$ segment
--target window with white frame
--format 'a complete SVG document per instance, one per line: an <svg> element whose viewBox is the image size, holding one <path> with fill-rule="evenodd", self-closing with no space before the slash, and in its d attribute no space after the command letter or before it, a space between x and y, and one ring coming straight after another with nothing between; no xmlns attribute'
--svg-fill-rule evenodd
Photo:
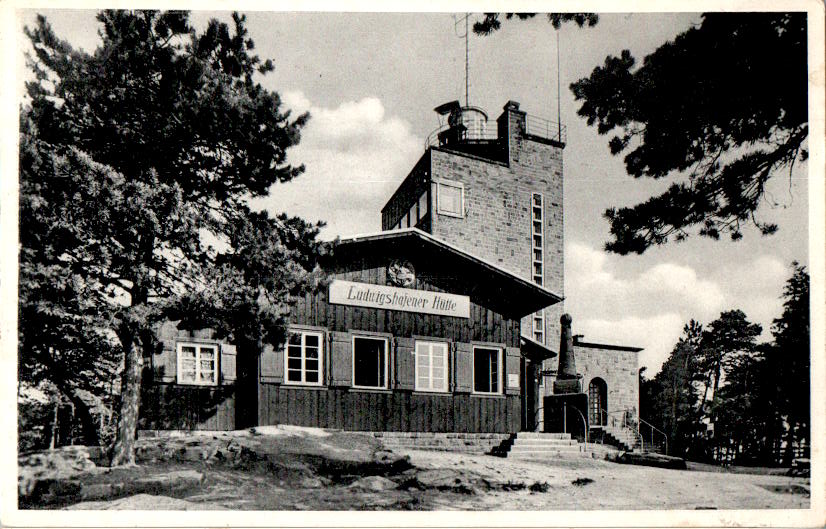
<svg viewBox="0 0 826 529"><path fill-rule="evenodd" d="M292 384L322 385L322 374L323 334L319 332L290 330L287 339L285 355L285 383Z"/></svg>
<svg viewBox="0 0 826 529"><path fill-rule="evenodd" d="M214 385L218 383L218 344L177 343L177 381L181 384Z"/></svg>
<svg viewBox="0 0 826 529"><path fill-rule="evenodd" d="M544 202L542 194L533 192L531 202L531 223L532 245L532 276L535 283L539 285L543 285L544 273L544 256L543 233L543 202Z"/></svg>
<svg viewBox="0 0 826 529"><path fill-rule="evenodd" d="M490 347L474 347L473 353L473 391L476 393L493 394L497 394L501 393L501 349Z"/></svg>
<svg viewBox="0 0 826 529"><path fill-rule="evenodd" d="M416 341L415 348L415 390L420 391L447 392L448 388L447 382L448 362L448 348L446 343L422 341Z"/></svg>
<svg viewBox="0 0 826 529"><path fill-rule="evenodd" d="M464 217L464 188L462 183L456 182L451 182L439 181L437 184L437 197L436 201L437 213L458 217Z"/></svg>
<svg viewBox="0 0 826 529"><path fill-rule="evenodd" d="M353 386L359 388L384 389L388 388L388 340L384 338L379 338L357 336L353 338Z"/></svg>
<svg viewBox="0 0 826 529"><path fill-rule="evenodd" d="M539 311L533 315L533 332L534 340L540 343L544 344L545 332L545 320L543 311Z"/></svg>

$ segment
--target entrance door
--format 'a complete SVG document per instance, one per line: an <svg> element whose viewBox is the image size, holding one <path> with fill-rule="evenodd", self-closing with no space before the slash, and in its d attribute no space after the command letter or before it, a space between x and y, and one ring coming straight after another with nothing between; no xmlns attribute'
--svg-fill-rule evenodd
<svg viewBox="0 0 826 529"><path fill-rule="evenodd" d="M523 357L521 361L520 372L522 386L521 401L522 407L521 426L521 431L536 431L538 426L536 417L538 402L538 388L537 365Z"/></svg>
<svg viewBox="0 0 826 529"><path fill-rule="evenodd" d="M589 422L591 426L605 426L607 422L607 385L603 379L598 377L591 380L588 388L589 412Z"/></svg>

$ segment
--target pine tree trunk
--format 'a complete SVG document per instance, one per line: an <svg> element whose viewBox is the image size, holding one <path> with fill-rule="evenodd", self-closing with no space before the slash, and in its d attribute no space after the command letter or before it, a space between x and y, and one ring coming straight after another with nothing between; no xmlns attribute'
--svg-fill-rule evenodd
<svg viewBox="0 0 826 529"><path fill-rule="evenodd" d="M783 464L790 467L794 459L794 451L795 429L796 423L791 419L789 419L789 427L787 433L787 437L784 457L783 458Z"/></svg>
<svg viewBox="0 0 826 529"><path fill-rule="evenodd" d="M712 402L714 401L719 385L721 374L721 366L719 362L715 365L715 370L713 374L713 388L711 398Z"/></svg>
<svg viewBox="0 0 826 529"><path fill-rule="evenodd" d="M698 420L702 418L704 414L704 409L708 391L710 384L710 376L704 381L704 390L702 398L699 404L697 413L698 417Z"/></svg>
<svg viewBox="0 0 826 529"><path fill-rule="evenodd" d="M120 414L111 462L112 466L135 465L135 445L139 412L139 407L142 367L142 350L132 330L123 330L121 340L124 350L124 368L122 376Z"/></svg>
<svg viewBox="0 0 826 529"><path fill-rule="evenodd" d="M96 424L89 407L74 391L70 390L65 392L66 397L69 399L73 406L73 426L76 419L80 424L80 435L84 445L98 445L100 442L100 432ZM72 445L76 435L72 434Z"/></svg>
<svg viewBox="0 0 826 529"><path fill-rule="evenodd" d="M74 414L73 419L78 417L81 427L81 435L85 445L98 445L100 442L100 435L101 429L95 424L95 420L88 405L78 394L74 387L63 377L63 373L57 365L50 361L47 365L55 374L52 378L52 381L64 397L65 396L71 402L74 408Z"/></svg>
<svg viewBox="0 0 826 529"><path fill-rule="evenodd" d="M59 421L58 423L59 401L60 400L56 400L55 404L55 408L53 417L52 432L49 449L54 450L57 445L57 440Z"/></svg>

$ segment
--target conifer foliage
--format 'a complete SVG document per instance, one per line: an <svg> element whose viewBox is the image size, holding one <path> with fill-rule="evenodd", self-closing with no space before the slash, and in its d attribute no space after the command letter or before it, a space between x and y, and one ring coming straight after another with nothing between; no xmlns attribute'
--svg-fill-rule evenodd
<svg viewBox="0 0 826 529"><path fill-rule="evenodd" d="M642 253L653 246L683 240L694 232L717 240L722 234L738 241L746 224L754 224L763 235L773 234L779 226L760 220L759 206L774 203L765 190L770 179L786 171L790 173L795 164L807 160L808 115L807 22L806 13L703 13L701 23L666 41L639 64L627 49L609 57L588 76L569 85L577 101L581 103L577 113L601 134L613 134L608 143L612 155L624 154L625 171L635 178L674 178L674 182L662 193L634 206L609 208L605 213L611 237L604 248L617 254ZM596 25L600 17L592 13L550 13L546 16L556 30L564 23L575 23L580 27ZM500 29L503 20L499 13L489 13L473 26L475 33L486 36ZM534 18L535 13L505 13L505 20Z"/></svg>
<svg viewBox="0 0 826 529"><path fill-rule="evenodd" d="M775 232L778 226L759 220L758 207L767 200L766 187L768 180L807 157L805 142L808 136L807 89L807 38L805 13L706 13L700 25L689 29L645 57L639 66L628 50L607 58L591 75L570 85L581 106L577 112L602 134L614 133L608 144L613 155L623 154L627 173L634 177L662 178L677 174L676 181L663 193L633 207L611 208L604 214L611 224L611 238L605 249L619 254L642 253L652 246L686 238L696 228L700 235L716 239L727 233L734 241L742 237L743 224L752 223L765 235Z"/></svg>
<svg viewBox="0 0 826 529"><path fill-rule="evenodd" d="M27 84L28 99L21 109L20 199L21 275L21 370L39 366L38 358L83 357L83 365L95 365L95 339L123 358L118 429L112 456L113 464L133 464L143 359L153 347L152 325L164 317L184 314L200 322L213 322L231 306L235 316L223 325L224 334L270 329L259 338L275 342L283 333L284 316L291 301L318 282L317 260L323 248L314 240L319 228L298 220L250 212L247 199L266 194L274 183L290 181L304 170L287 162L287 149L297 143L308 115L293 116L281 106L279 95L260 86L260 77L273 69L273 63L257 58L242 15L234 14L232 25L212 20L202 33L191 28L187 12L109 11L98 13L102 43L93 53L77 50L57 36L43 16L26 32L36 52L28 60L36 79ZM59 327L65 339L51 342L38 333L44 321ZM71 364L56 365L55 371L80 379ZM216 289L223 289L222 304L214 300Z"/></svg>
<svg viewBox="0 0 826 529"><path fill-rule="evenodd" d="M789 464L810 446L810 362L809 277L805 268L794 261L791 275L783 289L784 311L773 323L771 341L758 343L761 327L750 322L741 310L723 311L716 320L703 327L692 319L661 370L653 378L641 380L641 408L650 421L665 427L673 454L693 459L725 463L770 465Z"/></svg>

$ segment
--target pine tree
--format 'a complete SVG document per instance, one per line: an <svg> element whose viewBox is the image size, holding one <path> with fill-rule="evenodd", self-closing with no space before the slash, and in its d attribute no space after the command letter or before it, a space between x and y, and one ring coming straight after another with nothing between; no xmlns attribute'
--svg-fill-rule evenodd
<svg viewBox="0 0 826 529"><path fill-rule="evenodd" d="M619 254L642 253L651 246L686 238L695 226L700 235L717 239L726 232L734 240L741 239L743 223L752 222L764 235L775 232L778 226L760 221L755 214L764 197L769 179L808 157L805 142L808 136L807 86L808 88L806 13L705 13L700 25L690 28L645 57L640 66L627 50L605 59L604 65L594 69L590 76L570 85L581 106L577 112L602 134L617 132L608 143L613 155L623 154L627 173L635 178L648 177L657 179L676 176L677 181L663 193L633 207L611 208L604 213L611 225L611 239L605 249Z"/></svg>
<svg viewBox="0 0 826 529"><path fill-rule="evenodd" d="M692 446L694 435L697 430L696 417L693 411L698 397L695 385L698 375L699 349L703 326L692 319L683 329L683 334L660 370L652 380L652 389L649 398L654 401L648 405L652 410L650 421L661 424L669 437L672 453L686 454Z"/></svg>
<svg viewBox="0 0 826 529"><path fill-rule="evenodd" d="M113 464L132 464L139 409L142 358L152 349L152 324L191 302L192 292L204 291L227 260L262 240L262 247L276 249L286 246L284 266L269 284L247 284L248 271L237 265L232 288L254 298L245 300L251 312L265 297L268 308L261 316L277 329L293 299L314 284L316 228L299 221L251 213L246 199L267 194L272 184L293 179L304 169L286 163L286 150L298 142L307 114L293 118L281 109L280 97L259 85L258 77L273 69L272 63L255 57L243 16L233 14L233 28L213 19L202 34L189 27L187 12L101 11L97 17L102 26L102 44L91 54L76 49L56 36L43 16L27 32L36 53L28 62L37 79L27 84L28 105L21 110L26 148L21 151L21 291L42 293L55 277L74 286L57 305L65 309L72 334L90 342L83 318L92 318L123 354L118 430L112 456ZM21 334L27 337L38 333L39 317L21 319ZM24 312L39 301L36 296L21 299ZM202 318L207 319L214 306L202 304ZM21 358L35 354L21 341ZM240 248L238 232L259 240L245 240ZM277 331L265 337L276 341ZM88 315L80 305L92 307Z"/></svg>
<svg viewBox="0 0 826 529"><path fill-rule="evenodd" d="M784 303L783 315L773 321L772 332L775 346L772 363L777 389L777 401L787 424L786 437L786 451L784 455L784 462L789 465L793 457L792 447L801 441L809 442L810 432L810 392L811 388L810 373L810 316L809 275L805 267L796 262L792 262L792 275L787 281L783 291Z"/></svg>

